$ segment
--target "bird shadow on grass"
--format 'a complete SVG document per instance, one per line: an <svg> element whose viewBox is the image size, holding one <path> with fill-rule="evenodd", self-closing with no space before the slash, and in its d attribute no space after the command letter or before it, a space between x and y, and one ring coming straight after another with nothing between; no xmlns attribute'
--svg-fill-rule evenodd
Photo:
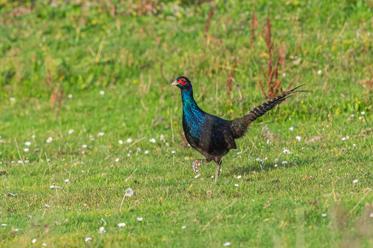
<svg viewBox="0 0 373 248"><path fill-rule="evenodd" d="M232 175L242 175L251 173L255 173L269 171L279 169L289 168L296 167L300 167L308 165L312 163L313 159L306 159L302 160L298 159L294 159L294 160L287 161L284 165L281 161L277 162L269 162L271 161L261 162L253 161L246 165L242 166L237 166L231 169L230 168L229 174Z"/></svg>

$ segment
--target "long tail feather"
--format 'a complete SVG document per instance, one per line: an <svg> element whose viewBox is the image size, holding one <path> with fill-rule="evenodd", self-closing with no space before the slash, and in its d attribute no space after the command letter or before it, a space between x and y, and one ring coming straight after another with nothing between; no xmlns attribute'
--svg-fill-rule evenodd
<svg viewBox="0 0 373 248"><path fill-rule="evenodd" d="M301 92L305 92L303 91L298 89L304 85L299 85L299 86L284 92L280 95L256 107L252 110L246 115L240 118L233 120L231 126L234 137L234 138L238 138L243 136L251 122L252 122L263 115L270 110L281 103L295 93Z"/></svg>

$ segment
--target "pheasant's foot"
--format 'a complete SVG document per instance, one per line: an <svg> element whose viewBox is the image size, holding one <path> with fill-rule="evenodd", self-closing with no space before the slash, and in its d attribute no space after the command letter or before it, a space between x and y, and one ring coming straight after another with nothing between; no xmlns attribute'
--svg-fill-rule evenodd
<svg viewBox="0 0 373 248"><path fill-rule="evenodd" d="M220 163L216 165L216 167L214 179L215 183L217 183L218 179L219 175L220 177L221 171L221 163Z"/></svg>
<svg viewBox="0 0 373 248"><path fill-rule="evenodd" d="M201 175L200 174L200 168L202 164L202 160L194 160L192 163L192 167L193 171L196 175L197 176Z"/></svg>

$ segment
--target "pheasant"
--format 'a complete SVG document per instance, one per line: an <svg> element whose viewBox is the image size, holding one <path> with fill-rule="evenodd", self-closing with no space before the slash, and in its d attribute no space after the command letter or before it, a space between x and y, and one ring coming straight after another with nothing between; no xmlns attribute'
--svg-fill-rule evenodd
<svg viewBox="0 0 373 248"><path fill-rule="evenodd" d="M182 117L182 123L185 137L189 144L206 158L206 162L215 161L216 167L214 179L216 183L221 172L222 158L225 155L232 149L236 149L237 147L235 140L243 136L252 122L285 100L290 96L298 91L299 86L284 92L280 95L256 107L247 114L242 117L231 120L227 120L205 112L198 106L193 96L193 90L191 82L186 76L180 76L170 85L177 86L181 92L183 116ZM200 159L193 162L193 170L198 173L198 168L202 162Z"/></svg>

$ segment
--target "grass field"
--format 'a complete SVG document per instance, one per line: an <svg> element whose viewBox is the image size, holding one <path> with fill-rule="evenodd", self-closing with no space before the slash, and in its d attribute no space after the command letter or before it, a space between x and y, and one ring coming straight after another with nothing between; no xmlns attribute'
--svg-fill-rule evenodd
<svg viewBox="0 0 373 248"><path fill-rule="evenodd" d="M31 8L0 1L0 247L304 247L373 247L373 241L373 106L372 82L373 70L373 1L295 1L217 1L215 5L210 3L194 4L184 1L167 1L147 6L133 2L107 1L100 4L54 2L50 4L39 2ZM263 37L263 26L267 17L271 19L274 48L286 47L286 66L279 69L283 86L303 84L311 92L297 95L253 124L246 136L238 141L239 148L230 152L223 160L223 172L217 184L213 183L214 164L203 165L201 177L195 179L191 167L192 159L202 158L200 154L185 145L182 138L180 93L168 83L178 75L185 74L192 80L197 102L205 110L228 119L241 116L264 100L257 82L264 78L268 56ZM250 24L254 12L258 19L255 41L251 43ZM233 72L234 77L232 93L227 93L226 78ZM125 194L129 187L134 190L133 197ZM215 12L211 15L211 6L215 6Z"/></svg>

